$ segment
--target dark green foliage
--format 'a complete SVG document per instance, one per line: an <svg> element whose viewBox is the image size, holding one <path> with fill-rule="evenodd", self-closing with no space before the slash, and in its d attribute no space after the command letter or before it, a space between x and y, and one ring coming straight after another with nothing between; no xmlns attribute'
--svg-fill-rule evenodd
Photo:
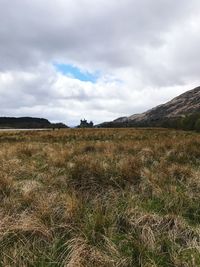
<svg viewBox="0 0 200 267"><path fill-rule="evenodd" d="M200 118L198 118L195 123L195 130L198 132L200 132Z"/></svg>
<svg viewBox="0 0 200 267"><path fill-rule="evenodd" d="M114 122L116 121L101 124L99 127L102 128L130 128L135 127L139 128L144 127L159 127L176 129L180 129L190 131L194 130L200 132L200 114L199 112L191 114L187 115L186 115L180 118L161 118L157 120L151 120L138 123L134 122Z"/></svg>
<svg viewBox="0 0 200 267"><path fill-rule="evenodd" d="M0 117L0 128L14 128L23 129L48 128L68 128L65 124L61 123L50 123L47 119L41 118L23 117L16 118L14 117Z"/></svg>
<svg viewBox="0 0 200 267"><path fill-rule="evenodd" d="M196 130L196 122L200 119L200 115L199 113L196 113L188 115L181 119L181 128L185 130Z"/></svg>

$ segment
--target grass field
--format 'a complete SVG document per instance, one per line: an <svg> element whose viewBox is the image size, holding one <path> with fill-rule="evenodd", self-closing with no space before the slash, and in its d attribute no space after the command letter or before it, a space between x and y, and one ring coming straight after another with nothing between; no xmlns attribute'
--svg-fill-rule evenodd
<svg viewBox="0 0 200 267"><path fill-rule="evenodd" d="M68 129L70 130L30 132L0 132L0 266L29 267L55 266L76 267L200 267L200 135L195 133L171 130L153 129Z"/></svg>

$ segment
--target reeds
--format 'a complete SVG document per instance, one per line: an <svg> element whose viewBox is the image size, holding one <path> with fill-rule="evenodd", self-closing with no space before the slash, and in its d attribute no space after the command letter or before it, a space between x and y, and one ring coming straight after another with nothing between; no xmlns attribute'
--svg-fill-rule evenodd
<svg viewBox="0 0 200 267"><path fill-rule="evenodd" d="M0 132L0 266L40 267L47 266L80 267L195 267L200 265L200 135L195 133L179 131L158 129L70 129L50 132Z"/></svg>

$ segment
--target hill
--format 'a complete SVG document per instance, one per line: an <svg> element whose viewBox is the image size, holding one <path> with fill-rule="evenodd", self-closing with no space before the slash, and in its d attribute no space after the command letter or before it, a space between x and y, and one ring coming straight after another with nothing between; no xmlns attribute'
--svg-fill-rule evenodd
<svg viewBox="0 0 200 267"><path fill-rule="evenodd" d="M52 123L47 120L48 119L41 118L23 117L15 118L17 117L0 117L0 128L19 128L23 129L34 128L65 128L67 127L65 124L61 123Z"/></svg>
<svg viewBox="0 0 200 267"><path fill-rule="evenodd" d="M139 114L135 114L128 117L122 117L110 122L106 122L100 125L102 127L114 127L118 126L120 127L127 126L125 127L134 126L167 126L173 125L178 122L182 119L193 114L200 113L200 86L194 89L186 92L178 96L170 101L166 103L153 108L143 113Z"/></svg>

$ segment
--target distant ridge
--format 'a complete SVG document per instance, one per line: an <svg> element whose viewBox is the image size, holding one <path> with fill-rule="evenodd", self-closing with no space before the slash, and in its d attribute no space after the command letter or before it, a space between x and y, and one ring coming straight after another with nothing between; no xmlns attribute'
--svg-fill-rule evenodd
<svg viewBox="0 0 200 267"><path fill-rule="evenodd" d="M168 102L164 104L155 107L145 112L140 114L136 114L126 117L122 117L118 118L113 121L109 122L105 122L99 125L99 127L123 127L146 126L164 126L165 124L170 123L178 119L183 118L188 115L200 112L200 87L197 87L180 95Z"/></svg>
<svg viewBox="0 0 200 267"><path fill-rule="evenodd" d="M0 117L0 128L12 128L16 129L17 128L26 129L35 128L33 129L46 128L67 128L69 127L62 123L52 123L50 122L46 119L42 118L24 117Z"/></svg>

